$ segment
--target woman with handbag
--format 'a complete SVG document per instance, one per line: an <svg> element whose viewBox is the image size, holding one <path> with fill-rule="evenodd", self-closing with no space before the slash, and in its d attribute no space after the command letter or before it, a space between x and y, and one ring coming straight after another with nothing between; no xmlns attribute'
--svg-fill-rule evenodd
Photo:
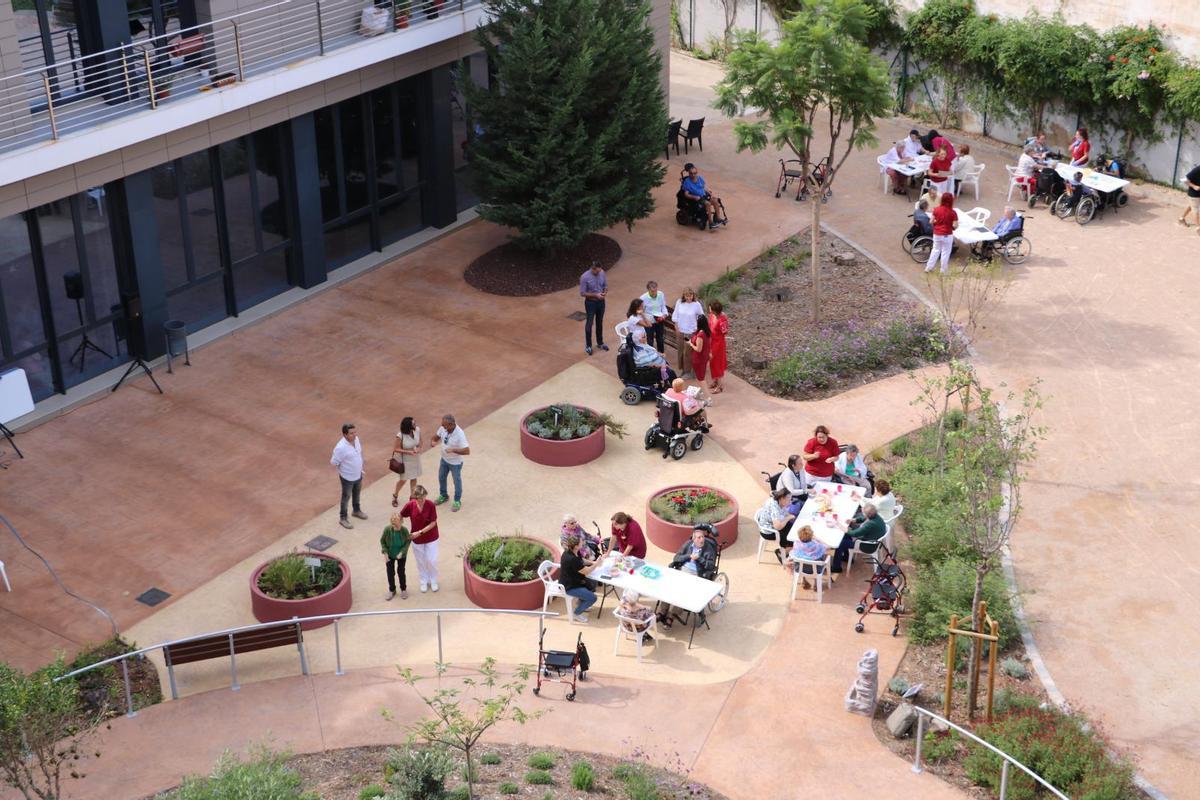
<svg viewBox="0 0 1200 800"><path fill-rule="evenodd" d="M416 426L412 417L404 417L401 423L399 432L397 433L392 455L389 464L389 469L399 476L393 493L392 506L399 507L398 497L405 480L409 481L411 498L422 472L419 456L421 443L420 429Z"/></svg>

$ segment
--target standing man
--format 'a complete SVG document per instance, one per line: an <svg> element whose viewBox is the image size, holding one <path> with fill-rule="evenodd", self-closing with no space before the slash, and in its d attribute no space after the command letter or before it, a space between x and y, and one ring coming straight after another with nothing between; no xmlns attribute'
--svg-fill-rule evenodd
<svg viewBox="0 0 1200 800"><path fill-rule="evenodd" d="M1200 225L1200 164L1196 164L1186 175L1185 180L1187 191L1188 203L1178 221L1185 227L1189 226L1187 219L1189 213L1195 214L1196 220Z"/></svg>
<svg viewBox="0 0 1200 800"><path fill-rule="evenodd" d="M461 474L463 462L463 457L470 454L470 447L464 430L457 425L453 415L447 414L442 417L442 424L432 438L432 444L441 444L441 459L439 465L439 496L434 503L440 505L448 501L447 476L452 474L455 488L455 494L451 509L454 513L460 509L462 492Z"/></svg>
<svg viewBox="0 0 1200 800"><path fill-rule="evenodd" d="M607 289L606 275L599 261L593 261L591 267L580 276L580 295L584 298L586 315L585 328L585 352L589 355L593 354L592 341L593 321L595 321L597 346L606 352L610 349L603 341L603 322Z"/></svg>
<svg viewBox="0 0 1200 800"><path fill-rule="evenodd" d="M664 337L667 308L665 295L659 291L656 281L651 280L646 284L647 290L640 298L644 302L643 313L648 323L647 334L648 343L655 347L659 353L665 353L665 344Z"/></svg>
<svg viewBox="0 0 1200 800"><path fill-rule="evenodd" d="M361 510L360 499L362 480L364 472L363 465L362 447L357 435L356 426L351 422L342 425L342 436L333 450L331 464L338 470L341 483L340 516L340 524L343 528L350 529L354 527L347 515L348 501L352 499L353 516L363 520L367 520L367 515Z"/></svg>

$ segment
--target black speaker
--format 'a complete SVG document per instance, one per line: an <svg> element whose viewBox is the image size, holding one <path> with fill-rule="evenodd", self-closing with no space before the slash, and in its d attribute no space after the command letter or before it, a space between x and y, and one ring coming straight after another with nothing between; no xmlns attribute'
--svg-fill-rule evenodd
<svg viewBox="0 0 1200 800"><path fill-rule="evenodd" d="M63 275L64 287L67 298L73 300L82 300L84 297L84 289L81 272L68 272Z"/></svg>
<svg viewBox="0 0 1200 800"><path fill-rule="evenodd" d="M121 293L121 309L124 320L126 344L129 354L135 358L145 358L145 342L142 321L142 303L139 295Z"/></svg>

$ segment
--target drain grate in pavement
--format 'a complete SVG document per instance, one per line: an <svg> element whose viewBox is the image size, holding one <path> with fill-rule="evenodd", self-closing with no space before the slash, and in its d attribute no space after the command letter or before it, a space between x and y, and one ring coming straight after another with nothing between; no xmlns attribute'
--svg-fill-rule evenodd
<svg viewBox="0 0 1200 800"><path fill-rule="evenodd" d="M137 601L151 607L153 607L168 599L171 595L163 590L156 588L150 588L136 598Z"/></svg>
<svg viewBox="0 0 1200 800"><path fill-rule="evenodd" d="M567 318L576 321L584 321L586 318L586 313L582 311L578 311L567 314Z"/></svg>
<svg viewBox="0 0 1200 800"><path fill-rule="evenodd" d="M325 551L337 543L337 540L329 536L321 535L307 542L305 546L310 549L316 551L321 552Z"/></svg>

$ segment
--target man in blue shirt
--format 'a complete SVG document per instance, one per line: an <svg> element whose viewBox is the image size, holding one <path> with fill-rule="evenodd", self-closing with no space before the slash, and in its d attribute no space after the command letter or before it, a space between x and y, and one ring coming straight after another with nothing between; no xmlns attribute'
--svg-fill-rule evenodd
<svg viewBox="0 0 1200 800"><path fill-rule="evenodd" d="M1005 236L1021 228L1021 220L1016 214L1014 208L1010 206L1006 206L1002 217L994 227L993 232L1003 241Z"/></svg>
<svg viewBox="0 0 1200 800"><path fill-rule="evenodd" d="M585 352L589 355L593 354L592 341L593 320L596 327L596 341L599 348L608 352L609 348L603 341L603 321L607 288L606 275L599 261L593 261L592 266L580 276L580 295L585 299Z"/></svg>
<svg viewBox="0 0 1200 800"><path fill-rule="evenodd" d="M683 167L686 175L682 183L682 190L689 199L703 204L707 215L709 231L715 231L717 226L727 224L727 218L717 218L720 202L719 197L707 187L705 181L694 164L689 162Z"/></svg>

